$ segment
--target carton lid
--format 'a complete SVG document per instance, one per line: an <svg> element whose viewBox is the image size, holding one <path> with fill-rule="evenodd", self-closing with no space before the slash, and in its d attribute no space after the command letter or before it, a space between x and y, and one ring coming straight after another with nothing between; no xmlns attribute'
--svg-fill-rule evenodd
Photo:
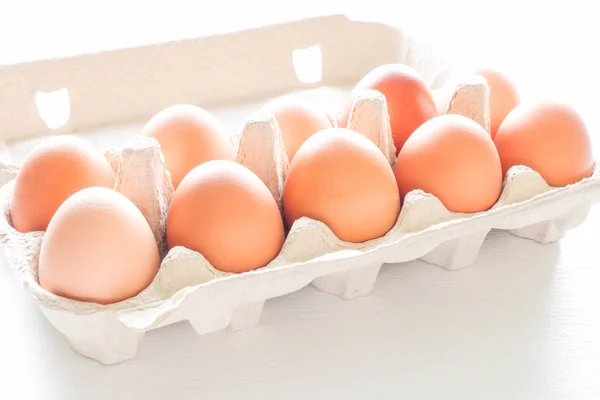
<svg viewBox="0 0 600 400"><path fill-rule="evenodd" d="M403 50L400 31L390 26L369 22L352 21L342 14L305 19L236 32L83 55L0 66L0 139L11 141L48 134L75 133L103 126L133 122L145 119L169 105L180 103L195 104L206 108L219 107L285 93L289 91L325 85L350 85L375 66L398 61ZM59 108L53 112L56 126L45 124L41 109L51 103ZM299 65L308 65L309 73L297 71Z"/></svg>

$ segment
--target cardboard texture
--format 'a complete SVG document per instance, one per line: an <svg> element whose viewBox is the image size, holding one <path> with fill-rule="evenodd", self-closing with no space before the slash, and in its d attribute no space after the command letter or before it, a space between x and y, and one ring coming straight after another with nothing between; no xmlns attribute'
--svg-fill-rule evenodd
<svg viewBox="0 0 600 400"><path fill-rule="evenodd" d="M489 211L472 214L450 213L436 197L418 190L408 194L394 229L381 238L358 244L341 242L325 224L304 218L293 224L279 256L264 268L239 275L214 270L201 254L179 246L167 252L165 241L165 222L173 190L159 145L154 139L135 137L122 146L105 152L117 175L115 189L127 196L138 206L150 224L164 259L153 283L136 297L108 306L69 300L44 291L37 283L37 266L43 232L19 233L11 227L9 204L18 165L0 164L2 214L0 218L0 236L9 265L56 329L63 333L76 351L108 365L133 358L146 331L188 319L199 335L223 329L238 330L258 324L265 300L299 290L309 284L348 300L371 292L382 264L404 262L419 258L451 270L472 265L490 229L506 229L516 235L548 244L585 219L591 203L600 200L600 173L597 168L592 176L568 187L554 188L547 185L539 174L526 167L513 167L505 177L501 198ZM351 21L335 15L233 34L8 67L0 68L0 87L8 87L11 112L0 115L0 126L4 139L11 140L50 133L34 111L32 93L42 86L55 90L56 85L68 87L73 106L71 120L56 132L71 133L101 125L146 118L173 103L215 105L279 94L316 85L298 82L291 64L280 69L281 60L291 60L293 49L320 45L323 54L322 85L352 85L374 66L390 62L404 62L420 71L443 101L444 112L465 115L489 130L489 89L483 80L454 73L454 67L398 29L376 24ZM251 115L242 130L231 133L237 152L236 160L256 173L266 184L280 206L288 164L277 123L271 115ZM356 98L348 125L375 142L393 167L395 155L385 99L380 93L366 90ZM242 73L238 65L245 65L252 74ZM86 96L84 90L90 90L99 96Z"/></svg>

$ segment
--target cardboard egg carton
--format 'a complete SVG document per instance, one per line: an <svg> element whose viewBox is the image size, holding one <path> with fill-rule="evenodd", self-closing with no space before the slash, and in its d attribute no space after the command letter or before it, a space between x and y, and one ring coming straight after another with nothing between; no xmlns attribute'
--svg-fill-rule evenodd
<svg viewBox="0 0 600 400"><path fill-rule="evenodd" d="M515 235L545 243L557 240L568 230L584 221L591 203L600 200L600 173L597 168L592 176L568 187L556 188L548 186L539 174L526 167L513 167L506 175L500 200L489 210L471 215L449 212L435 196L416 190L407 195L395 226L383 237L363 243L349 243L339 240L327 226L318 221L302 218L291 227L280 254L264 268L241 274L224 273L213 268L201 254L180 246L167 251L165 237L166 218L173 191L159 144L152 138L134 137L123 146L108 150L105 154L116 173L115 189L134 201L150 224L163 258L158 274L150 286L133 298L110 305L101 305L62 298L45 291L38 284L37 271L43 232L20 233L12 228L9 205L18 165L0 164L1 190L0 236L8 263L53 326L64 335L76 351L108 365L133 358L146 332L187 319L199 335L224 329L237 330L257 325L266 300L291 293L311 284L324 291L349 299L367 294L372 290L382 264L422 259L450 270L466 267L473 263L490 229L508 230ZM373 67L386 62L404 62L416 69L430 82L443 112L465 115L489 130L489 89L483 79L459 75L428 48L420 45L401 31L377 24L359 23L335 15L218 37L217 52L228 38L235 51L241 51L237 44L263 36L280 44L265 49L265 56L289 51L285 43L313 44L315 31L324 49L331 48L332 56L325 51L323 69L331 68L339 73L323 74L323 81L331 83L354 83ZM278 125L272 116L255 114L231 138L237 150L236 161L252 170L267 186L280 206L288 165ZM385 98L378 92L366 90L357 96L349 118L349 127L363 134L376 144L393 167L396 160ZM156 100L142 99L137 112L147 117L168 105ZM291 83L284 71L271 77L283 92L303 86ZM366 46L365 54L346 63L340 58L356 45L355 39ZM258 93L264 85L245 82L241 91L229 93L233 98ZM124 111L117 108L99 111L109 120ZM170 103L184 103L188 92L169 98ZM22 136L36 126L31 122L20 127ZM83 119L85 127L93 126L98 117ZM78 132L67 124L63 133ZM132 53L124 51L125 59L131 60ZM282 34L273 39L273 29ZM165 49L155 48L155 56Z"/></svg>

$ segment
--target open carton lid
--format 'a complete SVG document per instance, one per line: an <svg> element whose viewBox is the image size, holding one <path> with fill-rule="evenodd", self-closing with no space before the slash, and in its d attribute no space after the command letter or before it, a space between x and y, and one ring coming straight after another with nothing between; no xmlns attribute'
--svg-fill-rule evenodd
<svg viewBox="0 0 600 400"><path fill-rule="evenodd" d="M97 128L146 120L165 107L179 103L193 104L208 108L222 107L279 95L292 91L320 86L347 86L355 83L371 69L381 64L397 62L401 59L419 71L428 80L434 78L443 64L439 62L423 65L436 57L411 57L415 49L407 34L393 27L377 23L354 21L342 15L313 18L231 33L63 58L34 61L20 64L0 66L0 139L10 142L49 134L78 133Z"/></svg>
<svg viewBox="0 0 600 400"><path fill-rule="evenodd" d="M487 234L493 228L506 229L520 236L544 242L554 241L586 217L590 202L600 200L600 180L597 172L586 180L565 188L550 188L536 172L517 168L508 172L502 197L491 210L470 215L450 213L435 196L418 191L407 197L396 225L387 235L374 241L350 245L339 240L323 223L302 218L292 229L279 257L269 266L244 274L224 276L210 267L200 254L184 248L170 249L154 282L135 298L105 306L66 299L47 293L37 284L37 258L42 237L41 232L20 234L12 228L7 207L12 182L1 187L0 196L4 213L0 219L0 237L12 269L53 325L66 336L73 347L82 354L108 364L134 358L145 331L187 319L200 335L225 328L238 329L257 324L265 300L297 291L308 284L349 299L371 292L381 265L420 258L453 270L473 263ZM76 133L123 124L143 122L162 109L177 103L195 104L205 108L226 107L299 90L330 86L352 86L375 66L401 61L419 72L435 90L455 81L455 69L432 49L398 28L376 23L356 21L337 15L302 20L232 33L91 54L0 67L0 138L10 144L54 134ZM450 84L447 112L458 112L486 125L487 86L467 83L454 89ZM354 104L366 111L350 119L350 125L375 137L387 131L385 102L372 93ZM119 173L133 176L141 170L126 165L155 165L160 153L156 145L145 143L123 149ZM271 120L250 121L244 131L248 137L277 137L277 129ZM157 227L164 229L165 204L155 204ZM17 166L1 166L0 177L4 183L14 176ZM143 190L133 193L150 201L161 200ZM151 168L157 181L164 178L165 168ZM47 112L52 104L62 112ZM275 164L263 175L281 177L271 174ZM279 151L273 140L270 152ZM280 186L272 185L271 191L276 193ZM126 179L134 184L142 179Z"/></svg>

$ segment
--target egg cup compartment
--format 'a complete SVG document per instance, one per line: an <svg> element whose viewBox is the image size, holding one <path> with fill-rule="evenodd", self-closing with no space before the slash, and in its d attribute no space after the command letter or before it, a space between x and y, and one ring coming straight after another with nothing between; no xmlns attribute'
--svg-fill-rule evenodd
<svg viewBox="0 0 600 400"><path fill-rule="evenodd" d="M115 189L133 201L148 221L164 258L159 271L151 285L133 298L109 306L70 300L48 293L37 284L37 266L43 232L19 233L11 227L9 206L14 180L3 186L0 195L4 211L0 226L0 235L10 264L53 326L65 336L76 351L106 364L116 363L134 357L146 331L187 319L199 335L224 329L239 330L258 324L265 300L294 292L309 284L347 300L368 294L373 288L382 265L420 259L450 270L470 266L476 259L480 248L491 228L505 229L516 235L545 243L558 240L566 231L585 220L591 202L600 200L600 176L597 168L592 176L568 187L556 188L549 187L539 174L526 167L514 167L506 174L500 199L490 210L473 214L461 214L448 211L437 197L419 190L407 194L396 224L385 236L362 243L344 243L323 223L305 218L298 220L291 228L279 256L263 268L243 274L226 273L213 268L201 254L183 247L166 250L166 217L174 190L158 142L152 138L133 137L123 149L108 150L105 154L116 172ZM254 115L246 123L236 141L237 161L250 169L263 180L281 207L283 185L289 165L277 123L271 115ZM396 160L385 99L379 92L366 90L357 96L350 115L348 126L366 136L380 148L392 167ZM485 83L475 79L456 85L450 92L447 113L462 114L489 128L488 89ZM4 165L0 170L5 175L14 177L17 168Z"/></svg>
<svg viewBox="0 0 600 400"><path fill-rule="evenodd" d="M313 286L325 292L334 294L344 299L353 299L371 293L382 265L379 261L370 265L358 267L354 269L338 273L320 276L311 282Z"/></svg>
<svg viewBox="0 0 600 400"><path fill-rule="evenodd" d="M565 232L585 220L591 203L600 201L600 173L597 167L592 176L572 185L558 188L549 187L539 174L526 167L514 167L506 174L500 199L490 210L473 214L451 213L435 196L416 190L407 195L395 226L383 237L361 243L342 242L322 222L300 218L291 226L280 255L264 268L240 274L227 273L214 269L201 254L183 247L167 249L165 237L166 218L173 193L173 187L158 143L154 139L136 137L127 142L126 146L109 150L105 154L116 173L115 189L131 199L149 222L161 252L161 266L153 282L135 297L109 305L81 302L60 297L44 290L38 285L37 268L43 232L19 233L11 225L9 205L18 166L0 165L0 179L6 183L0 189L0 202L3 211L0 221L0 236L9 265L52 325L65 336L75 350L106 365L134 358L146 332L187 319L199 335L224 329L239 330L258 324L266 300L300 290L309 284L347 300L371 293L382 265L421 259L450 270L472 265L490 229L506 230L518 236L546 243L558 240ZM430 48L423 47L407 35L377 24L354 23L343 17L335 16L299 23L242 33L258 39L264 55L289 55L282 41L298 37L302 47L321 42L324 53L323 84L343 84L345 79L355 79L376 64L401 60L422 73L430 84L442 112L467 116L489 131L489 88L482 78L464 76L459 78L454 69L446 66ZM81 73L80 85L72 91L74 101L79 103L67 128L94 121L116 121L127 113L144 112L179 102L203 103L212 99L227 99L218 90L228 91L232 99L265 91L263 87L282 89L293 87L288 73L262 72L270 81L255 81L233 74L235 81L220 86L197 73L201 61L193 57L209 48L207 42L181 42L179 62L190 67L175 71L161 63L161 54L174 54L168 45L125 51L127 61L148 68L146 75L135 75L127 94L101 108L85 94L89 93L87 77L115 73L105 66L120 66L120 59L113 54L93 56L100 64L90 64L93 73ZM288 169L288 162L277 123L271 115L252 115L241 130L232 133L231 140L237 150L236 161L252 170L267 186L281 208L283 188ZM392 167L395 162L395 150L391 134L385 98L378 92L367 90L357 96L349 117L348 126L366 136L380 148ZM13 108L9 118L0 119L0 125L16 137L46 131L28 110L29 80L17 81L19 70L9 70L8 78L20 84L9 85ZM129 108L132 102L128 93L137 93L139 88L166 95L161 98L149 96L135 111ZM215 52L231 72L242 64L239 57L229 66L220 46ZM243 53L248 41L235 38L236 52ZM68 60L63 63L66 81L72 64ZM169 87L177 79L176 89L160 92L158 87ZM276 58L268 58L262 69L275 65ZM214 92L196 95L207 84ZM105 88L104 98L112 98L112 88ZM385 42L388 48L373 45L372 40ZM44 71L44 65L31 65L32 70ZM364 50L364 54L349 53L350 48ZM24 121L16 121L13 115L25 115ZM187 89L192 79L198 87ZM252 59L260 59L253 48ZM281 40L276 47L269 40ZM272 34L277 29L288 34Z"/></svg>
<svg viewBox="0 0 600 400"><path fill-rule="evenodd" d="M590 210L590 205L581 205L572 208L563 214L553 219L525 226L520 228L510 229L508 231L516 236L533 240L540 243L545 244L554 242L563 237L567 230L574 228L584 222L588 215Z"/></svg>

